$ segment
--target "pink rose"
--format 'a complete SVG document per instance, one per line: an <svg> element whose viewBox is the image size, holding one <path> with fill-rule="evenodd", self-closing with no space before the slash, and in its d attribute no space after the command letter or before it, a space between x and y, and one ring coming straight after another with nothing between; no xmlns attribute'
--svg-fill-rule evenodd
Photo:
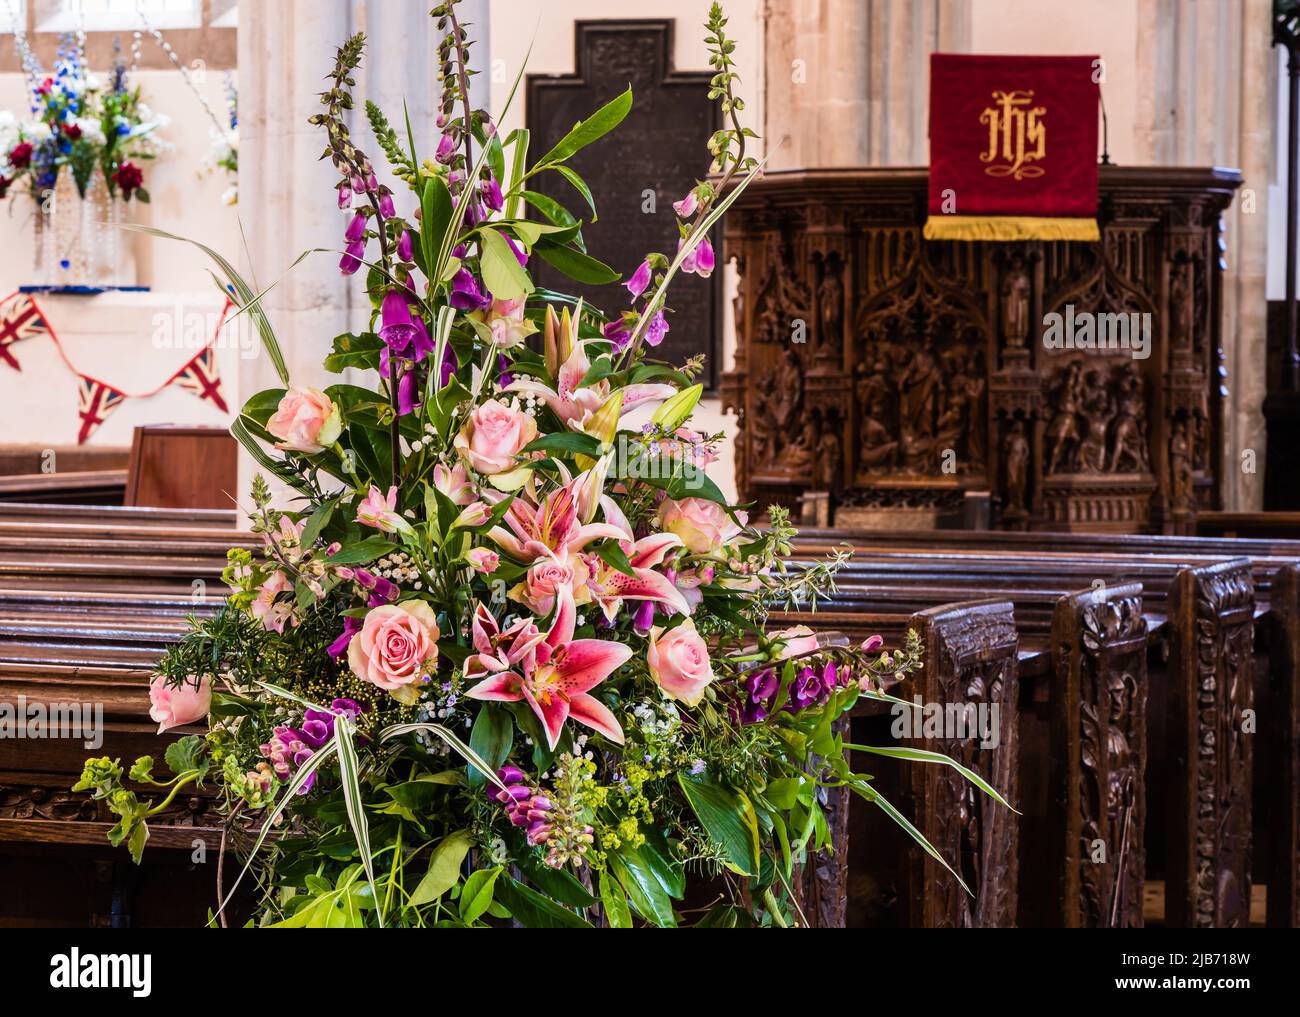
<svg viewBox="0 0 1300 1017"><path fill-rule="evenodd" d="M334 443L341 431L341 418L338 410L327 395L314 388L290 388L281 399L276 412L267 422L267 430L282 441L277 442L276 448L312 453L320 452L325 447Z"/></svg>
<svg viewBox="0 0 1300 1017"><path fill-rule="evenodd" d="M472 412L453 442L462 459L472 468L485 476L501 473L515 468L515 456L538 435L535 419L494 399L486 402Z"/></svg>
<svg viewBox="0 0 1300 1017"><path fill-rule="evenodd" d="M212 690L210 676L203 676L196 687L187 681L179 686L168 686L161 675L153 679L149 691L151 706L149 713L152 720L159 722L158 733L180 726L191 724L202 720L210 711Z"/></svg>
<svg viewBox="0 0 1300 1017"><path fill-rule="evenodd" d="M433 611L425 601L409 600L399 604L376 607L366 615L361 629L348 645L348 664L356 676L389 692L400 702L410 706L419 699L419 682L437 665L439 629Z"/></svg>
<svg viewBox="0 0 1300 1017"><path fill-rule="evenodd" d="M816 636L808 626L801 625L785 629L774 634L773 639L782 641L784 645L779 658L784 659L818 650L819 644Z"/></svg>
<svg viewBox="0 0 1300 1017"><path fill-rule="evenodd" d="M473 548L465 554L466 561L475 571L485 575L490 574L498 568L500 563L499 554L486 548Z"/></svg>
<svg viewBox="0 0 1300 1017"><path fill-rule="evenodd" d="M696 706L702 699L706 688L714 679L707 646L691 620L687 619L681 624L667 631L657 627L651 630L647 654L647 662L651 674L663 692L689 706Z"/></svg>
<svg viewBox="0 0 1300 1017"><path fill-rule="evenodd" d="M695 554L714 554L742 531L720 504L704 499L691 497L677 501L665 500L659 510L660 523L663 529L680 537L687 549ZM745 513L736 513L742 523L746 521Z"/></svg>
<svg viewBox="0 0 1300 1017"><path fill-rule="evenodd" d="M527 605L536 615L545 616L553 609L556 597L561 587L568 586L572 592L577 587L584 589L589 576L589 571L581 559L575 558L569 562L547 559L540 560L531 567L523 580L510 591L510 595L516 600Z"/></svg>

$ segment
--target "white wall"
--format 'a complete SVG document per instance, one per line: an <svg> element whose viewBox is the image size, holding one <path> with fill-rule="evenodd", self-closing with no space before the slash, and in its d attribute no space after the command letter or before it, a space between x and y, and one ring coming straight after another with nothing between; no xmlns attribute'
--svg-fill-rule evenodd
<svg viewBox="0 0 1300 1017"><path fill-rule="evenodd" d="M126 240L136 263L139 283L153 288L151 294L47 298L42 302L76 367L130 393L152 388L194 355L191 350L156 348L152 338L158 315L178 317L183 331L185 315L210 312L221 305L202 254L189 246L130 234ZM154 225L204 242L237 261L240 247L236 209L221 203L229 179L223 172L200 177L200 165L209 150L211 123L177 71L143 70L136 76L149 106L172 119L159 134L175 147L143 165L151 205L130 202L124 219ZM5 443L67 444L76 441L76 379L42 337L36 337L15 346L15 355L24 368L20 376L0 363L0 417ZM192 395L175 388L148 400L128 400L87 444L107 446L129 445L134 424L161 422L224 425L229 419ZM16 188L0 207L0 297L33 280L33 230L30 220L30 199ZM0 74L0 107L24 119L28 104L20 74ZM232 408L239 406L237 347L220 352L226 398ZM196 83L219 118L224 115L223 75L209 70ZM0 45L13 45L10 36L0 36Z"/></svg>

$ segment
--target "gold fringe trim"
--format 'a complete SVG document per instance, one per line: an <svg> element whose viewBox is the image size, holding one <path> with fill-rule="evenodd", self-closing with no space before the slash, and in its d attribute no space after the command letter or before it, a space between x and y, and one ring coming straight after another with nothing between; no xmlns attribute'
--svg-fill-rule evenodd
<svg viewBox="0 0 1300 1017"><path fill-rule="evenodd" d="M1099 242L1100 236L1096 219L1046 217L938 215L928 217L922 235L928 240L997 241L1045 240Z"/></svg>

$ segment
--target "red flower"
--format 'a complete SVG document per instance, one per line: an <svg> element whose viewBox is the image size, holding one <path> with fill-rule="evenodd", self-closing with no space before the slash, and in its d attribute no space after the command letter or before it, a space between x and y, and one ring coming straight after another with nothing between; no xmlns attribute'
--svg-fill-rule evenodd
<svg viewBox="0 0 1300 1017"><path fill-rule="evenodd" d="M37 89L38 93L43 95L47 94L51 91L53 84L53 78L47 77Z"/></svg>
<svg viewBox="0 0 1300 1017"><path fill-rule="evenodd" d="M11 151L9 155L9 161L16 168L24 168L29 165L33 149L33 146L29 143L24 141L17 144Z"/></svg>
<svg viewBox="0 0 1300 1017"><path fill-rule="evenodd" d="M132 163L128 161L121 163L113 175L114 182L122 189L124 198L129 199L132 192L141 186L143 181L142 171Z"/></svg>
<svg viewBox="0 0 1300 1017"><path fill-rule="evenodd" d="M8 189L12 181L9 177L0 176L0 199L3 199L7 194Z"/></svg>
<svg viewBox="0 0 1300 1017"><path fill-rule="evenodd" d="M62 127L63 132L67 138L73 141L79 140L82 135L82 130L79 125L66 123Z"/></svg>

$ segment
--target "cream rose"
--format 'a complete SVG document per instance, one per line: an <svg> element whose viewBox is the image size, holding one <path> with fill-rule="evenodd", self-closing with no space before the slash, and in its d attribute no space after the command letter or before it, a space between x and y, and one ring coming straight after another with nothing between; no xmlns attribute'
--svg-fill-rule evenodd
<svg viewBox="0 0 1300 1017"><path fill-rule="evenodd" d="M400 702L409 705L418 700L420 680L437 664L439 629L433 611L425 601L409 600L399 604L375 607L365 617L361 630L352 638L348 648L348 663L354 675L387 691Z"/></svg>
<svg viewBox="0 0 1300 1017"><path fill-rule="evenodd" d="M707 646L691 620L666 631L656 627L651 630L647 656L649 671L663 692L689 706L696 706L702 699L706 688L714 679Z"/></svg>
<svg viewBox="0 0 1300 1017"><path fill-rule="evenodd" d="M659 510L660 523L664 530L680 537L688 550L696 554L708 554L715 553L740 532L740 528L720 504L700 498L686 498L679 501L665 500ZM744 522L746 518L745 513L737 513L737 518Z"/></svg>
<svg viewBox="0 0 1300 1017"><path fill-rule="evenodd" d="M472 468L482 474L491 475L507 471L515 467L515 456L538 435L535 419L494 399L486 402L471 413L454 441L458 454Z"/></svg>
<svg viewBox="0 0 1300 1017"><path fill-rule="evenodd" d="M267 430L280 440L275 447L315 454L338 439L341 429L341 418L338 410L327 395L314 388L290 388L281 399L276 412L267 422Z"/></svg>

